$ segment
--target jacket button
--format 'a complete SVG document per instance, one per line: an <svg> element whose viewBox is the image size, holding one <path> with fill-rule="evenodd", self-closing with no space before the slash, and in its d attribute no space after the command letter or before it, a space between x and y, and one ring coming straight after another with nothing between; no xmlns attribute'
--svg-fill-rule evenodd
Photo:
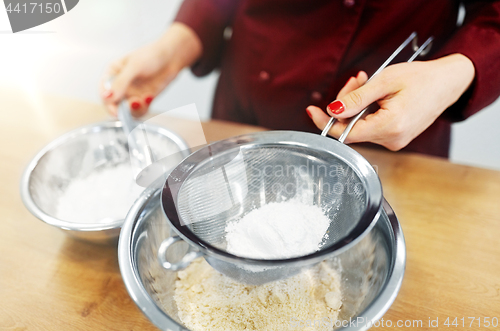
<svg viewBox="0 0 500 331"><path fill-rule="evenodd" d="M229 26L224 29L223 34L224 40L229 41L231 39L232 35L233 32L232 27Z"/></svg>
<svg viewBox="0 0 500 331"><path fill-rule="evenodd" d="M312 102L318 102L322 99L322 95L321 93L317 91L314 91L312 92L310 97Z"/></svg>
<svg viewBox="0 0 500 331"><path fill-rule="evenodd" d="M355 5L355 0L345 0L343 1L344 5L344 6L349 7L351 7Z"/></svg>
<svg viewBox="0 0 500 331"><path fill-rule="evenodd" d="M261 71L259 74L259 80L262 81L268 81L270 78L270 74L266 71Z"/></svg>

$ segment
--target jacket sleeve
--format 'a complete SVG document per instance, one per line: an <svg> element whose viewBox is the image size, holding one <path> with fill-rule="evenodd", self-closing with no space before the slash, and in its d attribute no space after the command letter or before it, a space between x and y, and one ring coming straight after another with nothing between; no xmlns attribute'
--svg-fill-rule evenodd
<svg viewBox="0 0 500 331"><path fill-rule="evenodd" d="M224 31L231 23L239 0L184 0L176 16L175 21L185 24L194 30L201 40L203 48L203 52L201 57L191 68L194 74L198 76L202 76L211 72L219 63L224 43Z"/></svg>
<svg viewBox="0 0 500 331"><path fill-rule="evenodd" d="M473 62L475 69L475 78L471 86L457 102L444 113L444 117L452 121L461 121L474 114L496 100L500 94L500 1L475 1L466 3L467 12L463 26L457 29L455 33L439 51L437 57L443 56L455 53L460 53L466 56Z"/></svg>

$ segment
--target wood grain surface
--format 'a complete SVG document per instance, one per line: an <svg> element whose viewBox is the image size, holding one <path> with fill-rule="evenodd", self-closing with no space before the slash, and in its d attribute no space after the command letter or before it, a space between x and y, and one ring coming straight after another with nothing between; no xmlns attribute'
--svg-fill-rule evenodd
<svg viewBox="0 0 500 331"><path fill-rule="evenodd" d="M131 301L121 279L115 246L97 246L69 238L62 232L38 220L26 210L20 199L19 182L24 168L39 149L61 134L79 126L108 118L102 106L65 98L33 94L2 88L0 92L1 107L0 118L0 330L157 330ZM413 154L395 153L359 148L358 151L377 167L383 184L384 194L399 218L405 235L407 248L407 266L402 288L395 302L384 317L384 321L391 321L393 329L449 329L453 330L500 329L484 326L484 317L500 317L500 172L453 164L446 160ZM211 121L203 125L207 139L211 141L263 129L218 121ZM397 327L397 320L405 321L422 320L422 327ZM446 327L444 323L447 317L459 319L459 326ZM439 328L429 328L429 320L438 320ZM186 121L172 121L180 130ZM461 324L461 317L465 318L465 328ZM476 318L471 326L469 317Z"/></svg>

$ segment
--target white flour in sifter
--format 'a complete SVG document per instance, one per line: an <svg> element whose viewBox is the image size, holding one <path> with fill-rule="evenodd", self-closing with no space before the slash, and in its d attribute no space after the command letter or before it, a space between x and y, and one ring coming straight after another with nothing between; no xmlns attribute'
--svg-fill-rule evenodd
<svg viewBox="0 0 500 331"><path fill-rule="evenodd" d="M121 164L115 167L109 167L92 173L88 176L84 178L77 178L71 181L60 197L58 202L55 216L60 219L73 222L84 223L104 223L124 219L130 207L143 190L143 188L137 185L132 177L132 171L129 164Z"/></svg>
<svg viewBox="0 0 500 331"><path fill-rule="evenodd" d="M284 202L267 204L250 212L239 220L227 225L226 229L227 251L233 254L244 257L262 259L275 259L296 257L315 252L319 249L331 222L317 205L307 205L295 200Z"/></svg>

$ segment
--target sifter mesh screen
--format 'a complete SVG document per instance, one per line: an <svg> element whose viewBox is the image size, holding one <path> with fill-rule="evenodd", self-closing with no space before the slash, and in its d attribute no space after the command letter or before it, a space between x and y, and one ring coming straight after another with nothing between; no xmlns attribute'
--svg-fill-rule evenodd
<svg viewBox="0 0 500 331"><path fill-rule="evenodd" d="M301 146L270 144L263 146L239 146L215 155L196 165L179 189L177 203L177 209L181 223L203 241L222 250L226 249L226 235L225 228L228 223L241 218L251 211L271 202L281 202L295 199L305 204L318 205L331 222L321 249L326 248L347 237L357 224L366 208L367 195L364 185L358 174L348 165L334 154Z"/></svg>

